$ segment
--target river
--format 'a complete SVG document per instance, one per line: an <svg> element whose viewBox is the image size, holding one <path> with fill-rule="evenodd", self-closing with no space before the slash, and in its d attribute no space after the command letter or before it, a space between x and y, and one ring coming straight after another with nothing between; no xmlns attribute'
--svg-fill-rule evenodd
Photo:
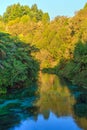
<svg viewBox="0 0 87 130"><path fill-rule="evenodd" d="M41 72L38 81L38 83L34 83L31 87L20 89L16 92L15 89L13 92L9 92L9 94L2 96L0 96L0 130L87 130L87 95L86 91L81 88L78 87L73 85L67 81L63 79L61 79L55 75L47 74L43 74Z"/></svg>

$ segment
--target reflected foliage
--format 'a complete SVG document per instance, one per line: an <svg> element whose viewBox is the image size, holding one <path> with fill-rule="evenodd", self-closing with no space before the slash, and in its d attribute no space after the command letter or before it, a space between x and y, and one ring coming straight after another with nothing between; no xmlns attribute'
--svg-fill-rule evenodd
<svg viewBox="0 0 87 130"><path fill-rule="evenodd" d="M87 92L86 91L82 93L77 97L76 103L74 105L74 110L75 112L74 115L75 113L74 117L76 121L79 125L79 126L85 130L87 129Z"/></svg>
<svg viewBox="0 0 87 130"><path fill-rule="evenodd" d="M57 76L53 75L44 74L44 75L40 77L40 100L38 101L38 105L40 105L40 112L44 114L44 117L46 113L50 111L54 112L57 116L63 116L72 115L72 105L73 105L75 101L73 96L71 94L64 81L62 80L64 79L59 79Z"/></svg>
<svg viewBox="0 0 87 130"><path fill-rule="evenodd" d="M0 101L0 130L7 130L16 125L20 124L20 121L23 120L24 120L32 116L35 116L37 112L37 108L38 110L37 106L34 105L34 102L37 100L38 96L36 94L37 89L37 85L35 84L34 84L31 86L26 88L26 89L24 88L20 90L19 89L19 93L17 90L10 94L5 95L1 96Z"/></svg>
<svg viewBox="0 0 87 130"><path fill-rule="evenodd" d="M40 78L40 86L41 86L39 90L40 92L40 100L38 100L37 104L39 107L39 109L40 113L44 115L44 118L48 119L50 111L54 112L58 117L61 116L65 116L72 115L79 126L85 130L87 129L87 124L86 126L87 118L87 91L86 93L85 89L79 88L76 86L70 84L72 83L66 82L68 81L61 78L61 79L56 76L51 74L51 75L44 73Z"/></svg>
<svg viewBox="0 0 87 130"><path fill-rule="evenodd" d="M2 95L0 99L0 130L6 130L19 124L20 124L21 120L26 120L27 118L31 118L37 122L39 114L43 115L44 119L48 120L51 112L53 112L57 117L70 116L74 118L76 122L82 129L87 130L87 92L86 94L87 86L87 16L87 2L84 7L84 8L80 10L71 18L63 16L57 16L54 20L50 21L49 13L44 13L42 10L38 9L37 5L35 4L30 7L26 5L20 5L19 3L8 6L3 16L0 16L0 31L9 32L7 33L0 32L0 95ZM40 70L43 70L44 74L40 73L39 81L37 86L36 82L38 78L39 64L35 57L40 61ZM67 79L77 86L71 85L71 83L67 83ZM62 78L58 78L58 75L65 78L66 80ZM34 85L30 84L34 83ZM55 75L51 74L57 74Z"/></svg>
<svg viewBox="0 0 87 130"><path fill-rule="evenodd" d="M27 120L27 118L37 121L39 115L43 115L44 119L47 120L48 120L50 116L50 112L54 113L57 116L55 117L60 117L71 116L75 119L76 123L83 129L85 130L87 129L86 120L87 122L86 113L86 104L87 106L86 96L82 97L82 94L83 96L85 92L81 87L81 91L77 86L72 86L71 84L66 82L65 80L61 79L54 75L44 74L40 73L39 82L38 81L38 86L37 88L37 84L33 84L32 86L28 88L24 88L18 91L15 91L11 94L9 94L1 96L0 101L0 129L2 130L2 129L4 130L12 128L15 126L19 125L22 120ZM38 91L37 89L38 87Z"/></svg>

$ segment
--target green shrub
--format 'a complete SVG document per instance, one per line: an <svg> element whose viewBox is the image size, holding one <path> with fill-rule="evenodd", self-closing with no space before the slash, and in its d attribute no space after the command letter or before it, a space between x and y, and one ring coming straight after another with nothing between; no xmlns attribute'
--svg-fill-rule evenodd
<svg viewBox="0 0 87 130"><path fill-rule="evenodd" d="M36 80L39 68L39 63L33 58L35 57L32 57L31 53L35 51L35 48L30 46L29 44L26 44L20 41L16 38L12 38L10 35L2 33L0 33L0 87L9 88L7 89L14 87L22 87L27 85L31 82L35 80Z"/></svg>

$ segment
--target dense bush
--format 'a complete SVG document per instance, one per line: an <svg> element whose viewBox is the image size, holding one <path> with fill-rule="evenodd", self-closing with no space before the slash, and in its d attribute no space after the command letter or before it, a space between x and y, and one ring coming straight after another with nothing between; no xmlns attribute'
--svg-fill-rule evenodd
<svg viewBox="0 0 87 130"><path fill-rule="evenodd" d="M86 87L87 89L87 45L86 43L82 43L80 41L76 46L74 52L73 56L74 55L72 60L68 60L67 62L63 62L61 63L60 61L60 64L54 68L57 70L57 74L59 74L68 79L71 81L73 82L71 83L78 84L80 86Z"/></svg>
<svg viewBox="0 0 87 130"><path fill-rule="evenodd" d="M9 88L7 89L14 87L12 88L19 87L28 86L30 82L34 81L35 80L36 80L39 68L39 65L37 61L32 57L31 53L35 51L36 51L36 49L28 44L26 44L20 41L16 38L12 38L9 34L0 33L0 88L4 89L7 88L5 89Z"/></svg>

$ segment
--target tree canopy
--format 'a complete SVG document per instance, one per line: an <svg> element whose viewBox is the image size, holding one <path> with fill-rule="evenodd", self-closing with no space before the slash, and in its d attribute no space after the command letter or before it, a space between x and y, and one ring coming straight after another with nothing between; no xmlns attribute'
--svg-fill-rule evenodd
<svg viewBox="0 0 87 130"><path fill-rule="evenodd" d="M38 8L36 4L32 5L31 9L29 6L25 5L20 5L20 3L16 3L18 4L14 4L10 6L8 6L4 14L3 13L3 18L4 22L8 22L9 21L14 20L19 17L19 18L25 15L27 15L31 18L30 19L38 21L41 21L44 14L42 10L38 9ZM47 20L49 16L47 12Z"/></svg>
<svg viewBox="0 0 87 130"><path fill-rule="evenodd" d="M87 86L86 84L87 84L86 80L85 81L85 85L82 80L82 82L78 81L78 83L74 80L73 81L73 77L75 74L73 71L79 72L79 75L83 75L82 79L86 79L85 78L87 76L85 75L87 66L86 60L87 46L86 48L87 40L87 7L87 2L85 5L82 9L75 13L75 16L71 17L62 16L58 16L54 19L50 21L49 13L45 12L45 14L42 10L38 9L37 5L35 4L30 7L26 5L22 5L18 4L14 4L10 6L8 6L4 14L0 18L0 30L5 32L5 31L9 33L13 36L17 36L19 39L25 43L29 43L32 45L36 46L40 51L36 53L35 57L39 60L41 64L40 65L41 69L45 67L53 67L57 68L57 69L60 74L69 79L74 83L75 83L79 85ZM76 74L77 78L75 79L79 80L81 78L77 75ZM4 54L4 50L3 52L0 52L0 55ZM60 69L59 71L58 69L59 67ZM84 67L84 71L82 71L83 69ZM78 63L78 68L77 66Z"/></svg>

